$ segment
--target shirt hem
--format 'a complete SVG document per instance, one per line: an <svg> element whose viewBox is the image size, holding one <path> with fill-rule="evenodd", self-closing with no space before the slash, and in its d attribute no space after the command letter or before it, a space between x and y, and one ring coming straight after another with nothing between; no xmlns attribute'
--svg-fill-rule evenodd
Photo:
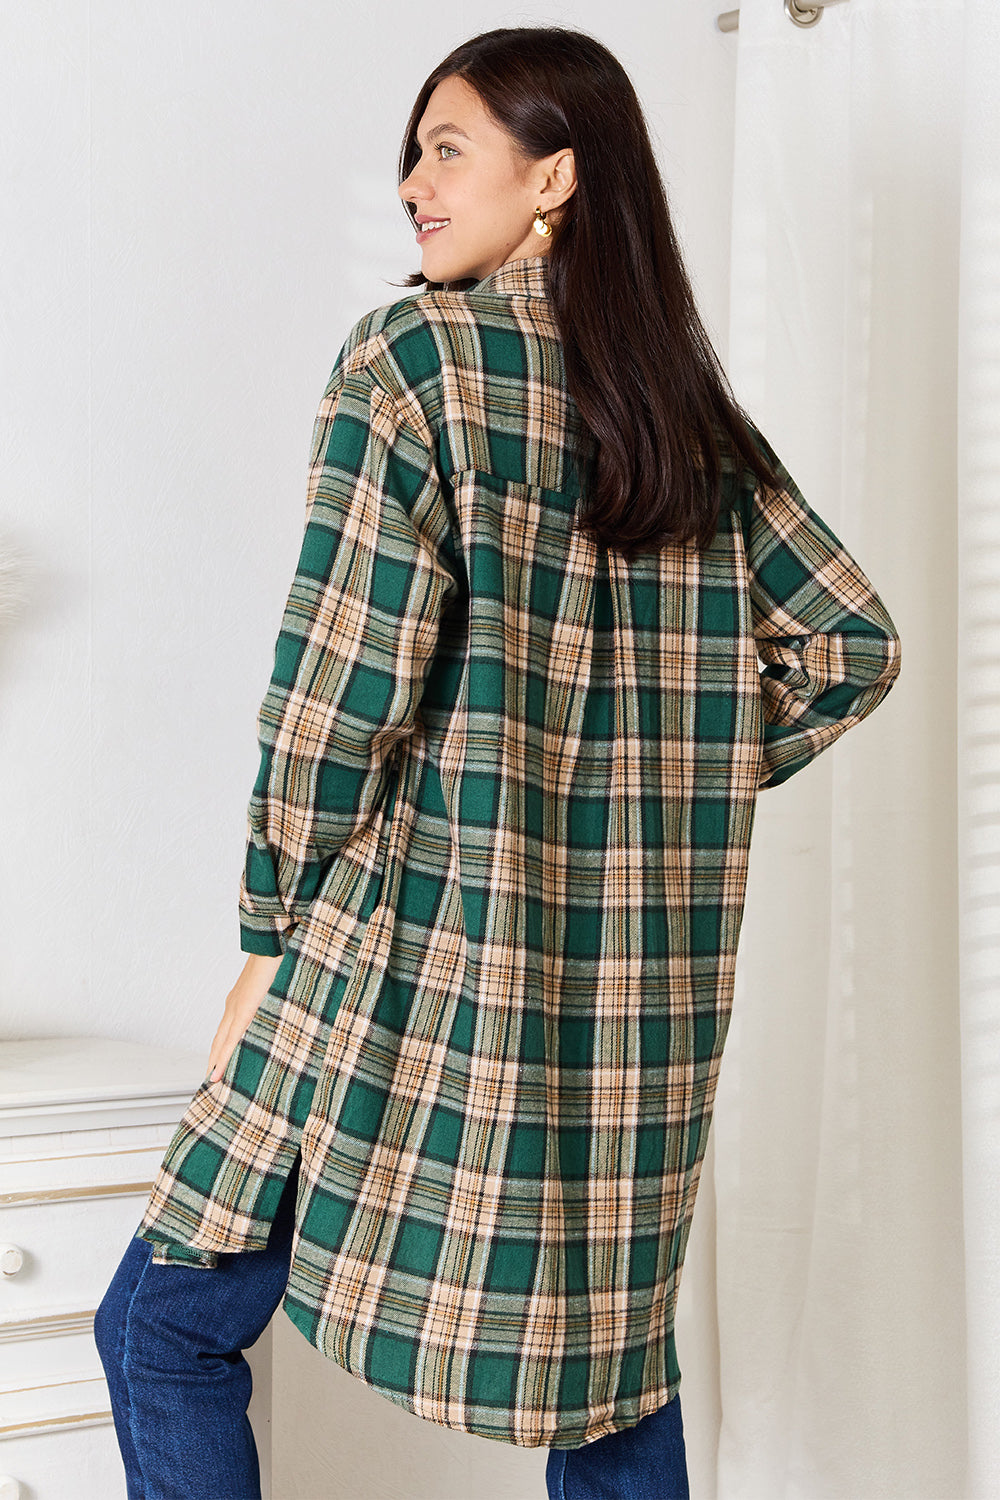
<svg viewBox="0 0 1000 1500"><path fill-rule="evenodd" d="M556 1431L549 1437L524 1434L511 1424L510 1412L498 1408L496 1426L470 1421L449 1421L421 1410L417 1401L405 1393L372 1381L362 1372L320 1341L316 1341L296 1317L294 1305L290 1305L287 1296L282 1299L281 1309L306 1340L323 1355L393 1404L434 1425L521 1447L572 1450L615 1432L629 1429L673 1399L678 1394L681 1377L643 1393L634 1404L634 1413L621 1420L604 1419L593 1427L585 1425L582 1431ZM572 1422L557 1422L556 1427L573 1428Z"/></svg>

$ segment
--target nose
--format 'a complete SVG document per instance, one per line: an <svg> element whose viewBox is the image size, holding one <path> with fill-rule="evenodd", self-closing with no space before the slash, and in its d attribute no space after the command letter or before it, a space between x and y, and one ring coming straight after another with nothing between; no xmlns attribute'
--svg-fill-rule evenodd
<svg viewBox="0 0 1000 1500"><path fill-rule="evenodd" d="M420 182L418 165L414 167L399 186L398 191L400 198L404 200L417 200L425 191Z"/></svg>

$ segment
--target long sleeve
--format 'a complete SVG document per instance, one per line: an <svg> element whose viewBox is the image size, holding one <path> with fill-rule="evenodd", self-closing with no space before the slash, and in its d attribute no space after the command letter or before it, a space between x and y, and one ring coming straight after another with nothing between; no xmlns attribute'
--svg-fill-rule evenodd
<svg viewBox="0 0 1000 1500"><path fill-rule="evenodd" d="M304 538L275 648L273 673L256 721L262 760L249 804L245 868L240 885L241 948L247 952L278 955L319 890L330 861L377 808L388 781L388 763L395 743L412 732L426 672L436 647L440 615L457 587L446 559L421 522L434 513L438 481L429 431L419 432L402 410L403 402L376 384L366 369L344 373L343 351L321 402L313 431Z"/></svg>
<svg viewBox="0 0 1000 1500"><path fill-rule="evenodd" d="M861 568L822 519L807 504L784 466L765 442L781 482L780 489L757 487L750 512L748 559L754 630L759 661L764 725L764 740L758 790L780 785L875 709L888 693L900 670L900 638L886 608Z"/></svg>

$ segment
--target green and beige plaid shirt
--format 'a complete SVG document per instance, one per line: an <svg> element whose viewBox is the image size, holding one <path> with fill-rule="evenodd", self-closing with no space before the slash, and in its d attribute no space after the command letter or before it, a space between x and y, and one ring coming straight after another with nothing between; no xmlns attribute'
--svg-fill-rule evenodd
<svg viewBox="0 0 1000 1500"><path fill-rule="evenodd" d="M594 455L567 389L543 256L508 263L471 288L409 295L358 320L338 358L314 426L304 539L258 721L262 758L251 801L241 912L243 950L284 956L273 985L218 1083L200 1086L166 1154L140 1225L157 1258L213 1265L216 1252L262 1248L285 1180L301 1153L296 1235L284 1309L309 1341L392 1401L441 1425L524 1445L569 1448L632 1424L671 1398L680 1382L673 1341L675 1301L729 1017L756 793L784 781L880 704L900 670L899 635L867 577L780 467L781 488L762 492L748 472L730 473L713 545L676 545L627 562L573 528Z"/></svg>

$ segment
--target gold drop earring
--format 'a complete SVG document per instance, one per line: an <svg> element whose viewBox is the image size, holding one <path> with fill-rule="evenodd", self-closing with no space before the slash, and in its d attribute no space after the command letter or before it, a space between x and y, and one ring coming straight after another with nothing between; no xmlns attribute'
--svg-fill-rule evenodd
<svg viewBox="0 0 1000 1500"><path fill-rule="evenodd" d="M552 234L551 226L547 222L545 212L538 206L535 211L535 216L532 226L534 230L539 236L546 237Z"/></svg>

